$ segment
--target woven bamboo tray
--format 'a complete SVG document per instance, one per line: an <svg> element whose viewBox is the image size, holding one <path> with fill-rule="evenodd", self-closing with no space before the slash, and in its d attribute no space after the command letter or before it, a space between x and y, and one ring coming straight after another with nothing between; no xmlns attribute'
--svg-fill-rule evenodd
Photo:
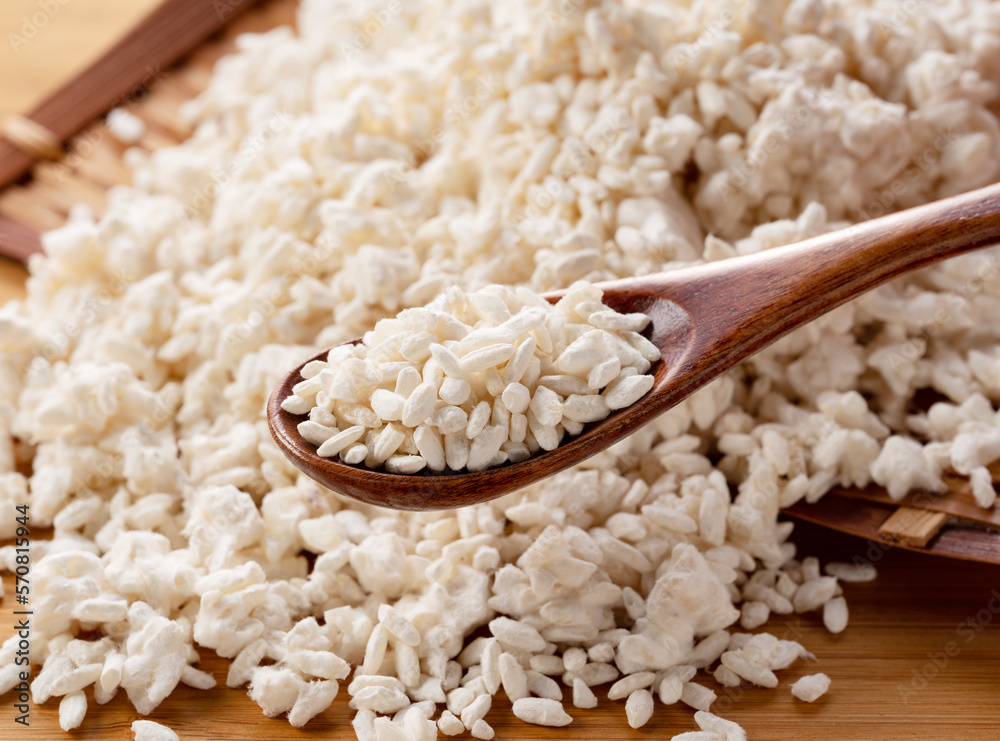
<svg viewBox="0 0 1000 741"><path fill-rule="evenodd" d="M923 670L929 653L955 636L955 624L987 603L991 593L980 588L997 580L996 572L983 565L965 566L898 552L898 548L1000 564L1000 512L978 508L972 499L967 479L951 474L946 495L913 494L895 503L879 488L833 491L815 505L798 504L786 513L862 537L866 542L837 538L809 525L799 526L809 553L823 557L877 562L884 577L874 585L848 585L853 627L841 636L828 636L815 616L792 616L783 627L787 638L809 633L809 645L821 660L820 666L797 667L787 681L812 671L827 671L836 681L830 698L810 707L789 698L787 690L775 692L747 686L730 690L713 686L725 703L712 709L747 725L752 738L826 738L835 726L837 739L895 738L894 729L925 733L937 738L996 739L988 719L995 719L995 665L1000 656L1000 634L986 630L966 654L952 659L953 684L923 690L921 709L891 701L907 697L911 672ZM103 120L97 120L70 140L62 160L34 164L30 179L0 190L0 253L23 259L40 250L39 233L63 224L72 205L83 202L100 213L109 187L130 181L122 159L126 147L111 137ZM148 130L136 146L150 152L182 142L189 133L177 115L180 104L206 88L216 59L234 50L234 40L239 33L263 31L294 22L295 0L272 0L241 15L215 38L201 45L178 66L153 75L139 99L125 106L144 121ZM173 724L184 739L353 738L344 692L332 708L300 731L266 718L240 692L221 687L208 693L180 688L151 718ZM499 698L488 718L501 739L591 739L662 738L694 728L688 709L658 707L653 721L640 732L625 727L623 704L604 700L592 711L573 710L574 725L562 730L528 727L511 718L508 703ZM121 696L104 708L92 707L76 738L129 739L128 724L138 716ZM58 731L55 702L33 710L32 739L67 738ZM203 650L204 666L224 683L226 662ZM1 639L14 622L11 610L10 581L0 617ZM887 594L881 587L887 568L894 586ZM946 709L963 706L963 718L949 717ZM1000 482L1000 465L993 466L994 482ZM886 619L901 609L909 617ZM919 621L930 614L929 628ZM781 634L782 626L767 625Z"/></svg>

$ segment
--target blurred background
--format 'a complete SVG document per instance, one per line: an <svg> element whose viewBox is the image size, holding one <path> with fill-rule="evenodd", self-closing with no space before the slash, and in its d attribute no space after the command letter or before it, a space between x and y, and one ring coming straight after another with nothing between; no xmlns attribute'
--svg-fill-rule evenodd
<svg viewBox="0 0 1000 741"><path fill-rule="evenodd" d="M27 112L50 92L94 59L154 6L160 0L4 0L0 5L0 119L12 114Z"/></svg>
<svg viewBox="0 0 1000 741"><path fill-rule="evenodd" d="M0 121L10 115L27 113L60 85L84 68L118 39L160 0L4 0L0 5ZM26 273L20 265L0 257L0 303L21 294Z"/></svg>

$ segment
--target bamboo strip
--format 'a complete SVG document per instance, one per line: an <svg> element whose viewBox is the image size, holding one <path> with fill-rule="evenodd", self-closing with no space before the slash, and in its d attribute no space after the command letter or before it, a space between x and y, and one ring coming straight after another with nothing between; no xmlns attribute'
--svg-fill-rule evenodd
<svg viewBox="0 0 1000 741"><path fill-rule="evenodd" d="M86 152L82 150L80 156L71 163L81 175L104 189L120 184L130 182L131 174L129 170L124 164L121 157L122 147L114 142L107 131L96 126L87 130L93 132L93 136L89 139Z"/></svg>
<svg viewBox="0 0 1000 741"><path fill-rule="evenodd" d="M0 213L0 253L14 260L25 263L31 255L42 251L40 236L38 229L27 226L21 222Z"/></svg>
<svg viewBox="0 0 1000 741"><path fill-rule="evenodd" d="M56 228L64 222L64 216L55 211L39 197L23 188L12 188L0 194L0 215L6 216L19 222L24 226L32 228L37 232L45 231Z"/></svg>
<svg viewBox="0 0 1000 741"><path fill-rule="evenodd" d="M898 507L879 528L879 534L890 540L917 547L924 547L938 532L947 520L947 514L908 507Z"/></svg>
<svg viewBox="0 0 1000 741"><path fill-rule="evenodd" d="M57 163L43 163L36 166L33 171L34 183L45 183L64 190L71 194L75 202L84 203L95 210L102 209L106 201L105 190L83 178L74 176L67 168L63 168Z"/></svg>
<svg viewBox="0 0 1000 741"><path fill-rule="evenodd" d="M1000 511L995 508L985 509L978 506L972 497L968 479L948 479L949 490L942 494L921 491L910 493L901 500L893 500L883 488L871 485L863 489L836 489L834 494L853 499L863 499L892 506L903 506L943 513L1000 528Z"/></svg>
<svg viewBox="0 0 1000 741"><path fill-rule="evenodd" d="M227 22L251 5L252 0L228 0L223 4L198 0L165 0L131 32L97 61L27 114L27 118L48 129L62 142L69 138L109 109L126 101L140 91L147 91L154 87L166 68ZM0 186L10 183L30 167L35 158L6 139L0 138Z"/></svg>
<svg viewBox="0 0 1000 741"><path fill-rule="evenodd" d="M186 139L191 133L190 127L183 122L179 115L179 110L182 104L191 98L195 93L189 91L187 87L178 83L176 75L170 75L164 81L154 96L152 94L142 106L138 106L131 112L139 117L150 127L155 128L178 143Z"/></svg>

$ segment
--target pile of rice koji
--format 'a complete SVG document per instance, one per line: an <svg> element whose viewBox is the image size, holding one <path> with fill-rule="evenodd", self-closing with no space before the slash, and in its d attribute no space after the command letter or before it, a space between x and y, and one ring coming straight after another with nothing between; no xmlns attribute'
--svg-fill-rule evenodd
<svg viewBox="0 0 1000 741"><path fill-rule="evenodd" d="M220 62L208 91L187 107L196 133L182 146L131 156L135 186L112 190L108 212L96 221L82 210L44 240L47 256L33 259L27 299L0 309L0 500L3 512L28 502L34 527L54 526L53 540L33 543L33 700L62 697L65 728L83 721L88 686L99 704L123 689L140 713L150 713L180 682L207 688L214 680L193 667L201 650L232 658L227 684L245 686L266 714L305 724L347 684L359 739L433 738L437 731L492 737L484 715L501 689L526 721L559 725L595 701L591 687L609 682L635 727L647 721L659 701L693 706L700 740L743 738L741 729L711 714L713 683L769 685L807 649L757 629L775 614L821 610L832 631L848 622L840 580L872 577L872 571L799 560L778 508L842 485L881 484L896 498L915 487L936 490L947 467L969 476L980 505L994 504L987 466L1000 458L1000 255L982 251L885 285L780 341L603 454L536 486L466 510L413 514L363 507L305 480L279 453L267 432L263 403L281 374L320 349L369 332L379 319L428 302L448 286L522 285L540 291L758 251L997 180L1000 175L1000 4L987 0L658 2L340 2L303 0L298 26L241 38L238 53ZM16 636L0 648L0 692L13 687ZM913 394L930 387L944 399L916 413ZM795 691L812 699L826 687L820 676ZM9 538L14 517L2 517L0 536Z"/></svg>

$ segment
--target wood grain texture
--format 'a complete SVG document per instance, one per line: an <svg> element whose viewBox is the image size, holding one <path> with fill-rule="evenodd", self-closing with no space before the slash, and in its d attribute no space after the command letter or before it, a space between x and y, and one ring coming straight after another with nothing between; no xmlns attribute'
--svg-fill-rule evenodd
<svg viewBox="0 0 1000 741"><path fill-rule="evenodd" d="M832 491L816 503L808 504L802 501L784 509L784 513L802 521L821 525L848 534L864 538L872 543L887 547L894 547L958 559L979 561L1000 566L1000 532L994 529L986 529L976 523L957 520L942 527L923 547L910 542L891 539L880 531L881 526L897 509L896 503L885 503L858 497L847 497Z"/></svg>
<svg viewBox="0 0 1000 741"><path fill-rule="evenodd" d="M92 62L117 41L161 0L87 0L83 2L60 2L57 7L48 5L47 12L40 7L39 0L4 0L0 5L0 119L29 111L55 89Z"/></svg>
<svg viewBox="0 0 1000 741"><path fill-rule="evenodd" d="M219 2L204 0L164 0L132 30L89 67L57 90L25 115L42 126L64 141L111 108L146 94L171 64L248 7L255 0L226 0ZM5 185L26 171L36 159L32 155L0 137L0 186Z"/></svg>
<svg viewBox="0 0 1000 741"><path fill-rule="evenodd" d="M891 542L896 542L910 546L922 548L934 537L945 523L948 516L943 513L903 506L895 510L879 528L879 535Z"/></svg>
<svg viewBox="0 0 1000 741"><path fill-rule="evenodd" d="M487 501L553 475L611 446L728 370L781 337L851 299L907 271L1000 242L1000 184L862 223L781 248L667 272L601 283L605 304L620 312L643 312L653 320L645 333L664 356L649 370L654 376L654 387L638 402L588 426L579 436L564 439L557 449L532 456L528 460L478 472L393 474L316 456L316 447L301 438L295 427L305 418L282 410L280 405L300 379L301 365L285 377L267 402L271 432L284 453L298 468L327 487L367 503L407 510L445 509Z"/></svg>
<svg viewBox="0 0 1000 741"><path fill-rule="evenodd" d="M131 176L123 161L123 154L130 145L150 153L160 148L182 142L189 133L178 117L179 104L198 94L207 86L214 63L221 56L234 50L236 36L246 32L261 32L294 22L296 0L270 0L246 11L211 39L201 44L187 56L183 64L160 73L153 83L122 105L144 122L147 131L136 144L126 145L113 139L103 119L94 120L67 143L67 154L57 162L38 162L32 169L30 178L0 189L0 254L24 262L29 255L41 250L40 232L62 226L73 203L84 203L99 214L105 204L105 191L115 185L130 182ZM79 70L82 64L81 52L91 47L92 39L83 44L66 44L60 57L64 70ZM60 25L67 14L61 12L38 38L48 40L51 35L66 37ZM0 75L0 96L18 86L11 84L9 76ZM0 19L4 16L7 6L0 7ZM229 0L219 0L222 11ZM114 3L122 0L99 0L103 3ZM108 37L103 36L102 44L109 44Z"/></svg>
<svg viewBox="0 0 1000 741"><path fill-rule="evenodd" d="M15 219L0 213L0 255L5 259L25 263L31 255L42 251L42 245L39 231Z"/></svg>
<svg viewBox="0 0 1000 741"><path fill-rule="evenodd" d="M0 258L0 306L10 300L22 298L26 293L25 284L28 274L24 266L14 261L4 258Z"/></svg>
<svg viewBox="0 0 1000 741"><path fill-rule="evenodd" d="M753 741L857 741L919 739L942 741L997 741L1000 716L996 668L1000 663L1000 569L980 564L963 563L892 549L801 523L793 536L803 552L830 560L874 562L880 573L875 583L844 585L852 620L846 631L836 636L826 632L817 613L776 617L765 627L778 636L801 641L816 657L816 661L801 660L779 674L780 685L772 691L747 685L726 690L709 679L700 680L720 695L712 710L744 725ZM207 692L180 687L148 718L174 727L184 741L264 740L320 738L341 741L353 739L344 687L333 706L301 730L291 728L284 719L266 719L244 690L224 687L227 662L203 648L201 666L214 674L221 685ZM513 718L502 692L487 717L500 741L664 739L695 728L690 708L657 704L653 720L641 730L631 730L625 723L624 701L607 701L604 687L598 707L587 711L569 709L575 721L562 730L529 726ZM130 723L140 717L121 695L106 706L91 705L82 728L70 736L58 729L56 700L31 708L31 730L14 726L11 694L0 697L0 739L131 741ZM793 699L788 686L800 676L823 671L833 679L829 693L812 705ZM0 610L0 638L10 635L13 622L10 582Z"/></svg>
<svg viewBox="0 0 1000 741"><path fill-rule="evenodd" d="M985 509L976 504L967 478L954 475L945 474L944 478L948 487L945 492L937 493L922 491L911 492L900 500L893 500L884 489L876 485L870 485L862 489L835 489L833 494L841 498L860 499L892 506L904 506L940 512L970 521L1000 529L1000 511L996 507ZM994 472L994 481L1000 481L1000 475ZM844 503L844 507L850 507L849 503Z"/></svg>
<svg viewBox="0 0 1000 741"><path fill-rule="evenodd" d="M781 685L774 691L745 687L730 692L705 682L721 693L714 710L745 725L754 741L870 741L874 739L933 739L941 741L997 741L1000 718L996 671L1000 657L1000 605L994 592L1000 588L1000 569L905 552L870 540L847 537L807 524L798 524L793 537L802 554L851 562L856 558L875 563L881 574L875 583L845 586L852 621L845 633L834 637L824 631L816 614L773 621L769 627L779 635L800 640L818 657L816 662L800 662L780 674ZM351 716L343 688L334 706L300 731L281 720L266 719L243 691L219 687L207 693L182 687L149 717L173 726L185 741L240 739L248 741L317 738L345 741L354 738L348 725ZM508 704L500 700L487 717L497 731L497 739L662 739L694 727L689 709L658 705L653 721L641 731L631 731L624 723L624 703L603 700L595 711L571 711L575 722L565 729L542 729L524 725L510 717ZM14 725L13 694L0 696L0 739L131 741L130 722L140 717L121 696L105 707L92 704L82 729L70 735L58 729L56 702L32 708L30 729ZM81 158L68 182L90 189L91 198L104 199L97 184L111 185L121 180L120 162L107 155L98 164L90 156ZM194 55L199 63L189 64L168 76L193 94L204 87L211 60L223 52L232 41L205 45ZM828 672L834 682L829 694L811 706L793 699L786 686L801 675L818 671ZM0 303L23 294L24 269L0 258ZM271 2L266 15L252 11L238 21L260 30L290 19L289 5ZM5 580L7 594L0 603L0 641L10 635L14 623L10 579ZM226 663L202 648L203 665L223 681ZM50 70L72 63L77 45L58 45L65 61ZM121 5L123 14L132 0L103 0ZM148 99L134 109L144 118ZM11 77L0 74L0 91ZM34 8L34 0L17 0ZM946 528L937 541L952 532Z"/></svg>

